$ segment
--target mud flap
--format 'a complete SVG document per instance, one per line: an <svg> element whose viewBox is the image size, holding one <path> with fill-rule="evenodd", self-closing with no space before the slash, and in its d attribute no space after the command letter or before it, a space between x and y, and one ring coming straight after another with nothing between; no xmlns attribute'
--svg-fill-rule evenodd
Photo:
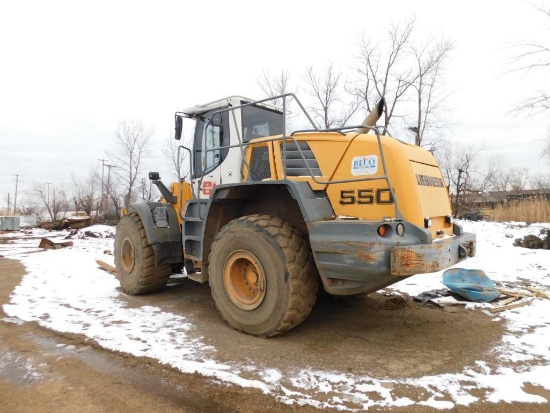
<svg viewBox="0 0 550 413"><path fill-rule="evenodd" d="M169 204L154 202L131 204L129 210L137 213L142 221L148 242L153 248L155 252L155 265L158 266L163 264L178 263L183 263L183 258L182 237L176 211L173 205Z"/></svg>

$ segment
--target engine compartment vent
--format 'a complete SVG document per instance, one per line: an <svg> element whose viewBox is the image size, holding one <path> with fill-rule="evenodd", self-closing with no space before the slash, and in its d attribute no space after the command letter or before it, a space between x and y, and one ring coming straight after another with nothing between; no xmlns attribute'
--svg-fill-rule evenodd
<svg viewBox="0 0 550 413"><path fill-rule="evenodd" d="M320 168L313 152L307 142L298 142L297 146L295 141L285 143L287 144L284 152L282 146L283 156L287 176L311 176L311 174L307 167L308 165L314 176L322 176Z"/></svg>

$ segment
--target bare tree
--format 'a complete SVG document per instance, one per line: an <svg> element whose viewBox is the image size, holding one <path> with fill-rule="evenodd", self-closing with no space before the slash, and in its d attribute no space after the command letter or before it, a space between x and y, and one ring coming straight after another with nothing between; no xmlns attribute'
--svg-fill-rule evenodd
<svg viewBox="0 0 550 413"><path fill-rule="evenodd" d="M148 155L148 150L152 134L152 130L145 128L141 121L135 120L123 120L119 122L115 136L115 148L107 153L107 154L116 167L112 170L118 178L123 191L124 206L128 207L130 203L137 199L135 188L139 179L144 158Z"/></svg>
<svg viewBox="0 0 550 413"><path fill-rule="evenodd" d="M121 195L123 191L119 182L117 179L110 178L104 183L105 189L105 193L107 200L107 204L104 209L109 210L112 203L113 212L115 210L117 214L122 209L125 196Z"/></svg>
<svg viewBox="0 0 550 413"><path fill-rule="evenodd" d="M385 98L384 119L384 126L388 127L392 119L396 114L396 108L399 102L404 98L407 91L411 86L416 77L415 72L410 64L406 62L409 42L415 25L415 18L410 19L398 25L392 24L388 30L386 40L381 43L377 42L370 38L362 37L359 47L360 51L357 69L359 77L352 92L361 99L369 112L373 109L372 105L381 98Z"/></svg>
<svg viewBox="0 0 550 413"><path fill-rule="evenodd" d="M477 152L471 148L467 149L463 148L457 152L453 164L453 173L451 175L452 183L455 188L455 198L453 205L454 216L457 217L461 211L462 204L461 199L468 192L473 192L474 180L472 173L475 165L474 164L477 156Z"/></svg>
<svg viewBox="0 0 550 413"><path fill-rule="evenodd" d="M441 145L437 155L439 163L448 185L452 202L454 217L459 216L464 208L464 199L467 194L473 194L482 195L485 191L489 189L496 173L500 168L499 163L486 162L487 169L483 169L480 165L479 158L482 149L470 146L454 148L449 142L445 145Z"/></svg>
<svg viewBox="0 0 550 413"><path fill-rule="evenodd" d="M541 158L547 158L550 162L550 130L545 140L545 143L541 152Z"/></svg>
<svg viewBox="0 0 550 413"><path fill-rule="evenodd" d="M531 179L530 183L530 187L535 190L546 191L550 190L550 174L546 174L544 175L537 175Z"/></svg>
<svg viewBox="0 0 550 413"><path fill-rule="evenodd" d="M286 69L273 74L268 70L262 70L262 76L257 80L258 85L262 92L262 97L267 98L283 95L291 93L296 95L298 88L291 84L291 75ZM286 111L286 131L296 129L306 129L312 126L307 120L300 109L294 103L294 98L290 96L291 97L270 99L269 103L281 108L285 105ZM295 105L296 111L291 107ZM301 125L298 128L297 124Z"/></svg>
<svg viewBox="0 0 550 413"><path fill-rule="evenodd" d="M89 216L91 216L93 211L99 207L99 203L101 196L101 186L99 174L96 169L92 169L87 178L82 179L75 173L72 174L72 182L73 186L72 197L76 212L83 211Z"/></svg>
<svg viewBox="0 0 550 413"><path fill-rule="evenodd" d="M532 41L520 42L512 46L514 49L520 51L512 56L509 63L512 67L511 72L519 71L528 73L534 70L542 70L550 74L550 44L544 44L536 39ZM533 115L550 109L550 91L543 89L539 89L532 92L531 95L514 108L516 112L524 112ZM550 24L550 5L534 6L543 16Z"/></svg>
<svg viewBox="0 0 550 413"><path fill-rule="evenodd" d="M501 192L506 192L511 190L512 170L508 168L503 168L505 169L500 170L495 174L491 183L494 190Z"/></svg>
<svg viewBox="0 0 550 413"><path fill-rule="evenodd" d="M161 149L162 156L166 161L169 166L171 176L174 181L178 180L180 177L185 180L189 178L190 171L187 167L184 172L181 167L187 166L188 162L189 154L186 150L180 151L180 155L178 159L178 148L180 145L187 146L191 146L183 134L181 141L175 140L173 134L168 134Z"/></svg>
<svg viewBox="0 0 550 413"><path fill-rule="evenodd" d="M142 177L139 182L137 188L141 199L145 201L151 201L159 197L159 193L156 186L151 184L153 183L144 177Z"/></svg>
<svg viewBox="0 0 550 413"><path fill-rule="evenodd" d="M416 104L416 121L414 127L410 128L415 134L415 145L422 146L426 129L434 124L437 113L448 96L446 93L441 93L440 86L445 64L451 51L454 47L454 43L449 40L441 40L436 42L431 35L425 42L417 46L411 46L411 54L414 58L416 73L416 77L412 83L412 88Z"/></svg>
<svg viewBox="0 0 550 413"><path fill-rule="evenodd" d="M35 215L37 212L37 206L36 201L31 198L33 197L26 194L21 197L21 198L18 202L18 209L22 215L28 216L29 215Z"/></svg>
<svg viewBox="0 0 550 413"><path fill-rule="evenodd" d="M307 66L304 78L306 85L305 92L313 98L314 103L310 108L316 120L320 122L324 128L341 127L345 125L358 109L360 104L359 100L355 99L351 102L346 102L342 96L345 90L341 72L336 71L333 64L329 63L323 72L319 74L312 66Z"/></svg>
<svg viewBox="0 0 550 413"><path fill-rule="evenodd" d="M370 112L373 104L381 98L385 97L384 126L388 127L397 118L410 118L400 112L406 108L409 114L411 102L416 106L411 109L415 114L411 123L407 122L409 130L415 134L415 144L420 145L425 144L426 133L435 128L444 102L449 95L442 89L444 69L455 43L447 39L438 40L431 35L422 42L415 44L413 37L415 30L415 18L413 17L398 24L391 25L384 40L378 41L363 36L359 48L359 55L357 59L357 68L358 78L350 92L359 97Z"/></svg>
<svg viewBox="0 0 550 413"><path fill-rule="evenodd" d="M258 85L266 98L282 95L288 93L294 93L297 91L290 86L290 75L288 71L282 70L276 74L272 74L267 70L262 70L262 77L258 81ZM281 99L272 99L271 103L278 106L282 106L282 102ZM291 98L287 102L287 105L291 103Z"/></svg>
<svg viewBox="0 0 550 413"><path fill-rule="evenodd" d="M495 177L501 172L502 168L502 164L499 156L494 156L488 160L481 162L475 162L476 170L474 171L475 177L475 182L473 186L472 185L472 190L476 192L481 194L485 193L493 188L493 182L495 181ZM483 149L479 148L477 150L480 154Z"/></svg>
<svg viewBox="0 0 550 413"><path fill-rule="evenodd" d="M529 172L527 168L521 169L515 168L511 168L511 172L510 181L511 190L516 191L520 191L525 190L529 181Z"/></svg>
<svg viewBox="0 0 550 413"><path fill-rule="evenodd" d="M35 183L33 193L39 201L46 209L52 221L54 221L63 218L68 209L68 203L66 194L63 189L50 184L42 183Z"/></svg>

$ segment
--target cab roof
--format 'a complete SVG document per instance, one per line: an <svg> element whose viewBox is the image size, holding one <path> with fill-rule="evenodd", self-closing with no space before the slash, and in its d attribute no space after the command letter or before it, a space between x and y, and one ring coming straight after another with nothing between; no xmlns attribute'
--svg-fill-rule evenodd
<svg viewBox="0 0 550 413"><path fill-rule="evenodd" d="M185 116L190 118L194 118L204 113L214 109L219 109L228 106L236 107L245 104L254 102L256 100L237 95L233 95L235 96L230 96L207 103L199 105L192 106L184 109L181 113ZM258 103L258 106L265 106L265 107L282 113L282 109L276 106L265 103L267 102Z"/></svg>

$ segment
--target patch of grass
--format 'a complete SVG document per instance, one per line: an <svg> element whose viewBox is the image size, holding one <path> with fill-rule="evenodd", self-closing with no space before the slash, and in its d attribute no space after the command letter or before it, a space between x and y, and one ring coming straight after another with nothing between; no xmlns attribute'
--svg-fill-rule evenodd
<svg viewBox="0 0 550 413"><path fill-rule="evenodd" d="M490 220L499 222L518 221L530 223L539 222L550 222L550 202L543 199L541 200L531 200L510 202L504 205L497 205L494 210L485 211L485 214Z"/></svg>

